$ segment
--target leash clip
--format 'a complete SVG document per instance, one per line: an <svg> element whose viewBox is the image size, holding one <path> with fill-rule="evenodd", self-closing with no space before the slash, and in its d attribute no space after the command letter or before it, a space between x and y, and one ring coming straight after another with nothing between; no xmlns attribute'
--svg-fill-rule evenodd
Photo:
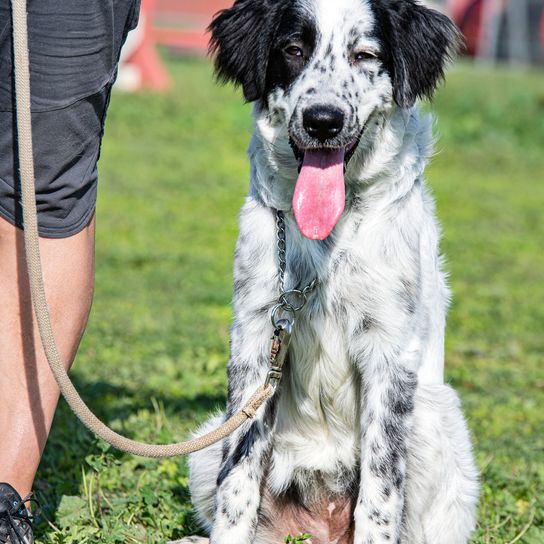
<svg viewBox="0 0 544 544"><path fill-rule="evenodd" d="M276 390L282 378L283 373L283 369L287 356L291 339L292 331L292 322L287 319L279 319L276 324L276 329L273 337L270 358L270 367L265 382L265 387L271 386Z"/></svg>

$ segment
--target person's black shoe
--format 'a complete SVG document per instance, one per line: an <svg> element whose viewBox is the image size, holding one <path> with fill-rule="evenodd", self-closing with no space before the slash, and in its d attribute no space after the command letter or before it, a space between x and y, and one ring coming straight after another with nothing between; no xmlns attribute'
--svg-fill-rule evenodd
<svg viewBox="0 0 544 544"><path fill-rule="evenodd" d="M29 501L35 501L32 497L32 493L23 499L12 486L6 483L0 483L0 544L32 544L34 541L32 527L32 518L25 505Z"/></svg>

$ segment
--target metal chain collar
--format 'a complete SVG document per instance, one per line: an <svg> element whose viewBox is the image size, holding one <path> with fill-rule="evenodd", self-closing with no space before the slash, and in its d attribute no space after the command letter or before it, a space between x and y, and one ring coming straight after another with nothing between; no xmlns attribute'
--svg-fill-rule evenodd
<svg viewBox="0 0 544 544"><path fill-rule="evenodd" d="M271 318L274 329L270 359L270 368L266 379L265 386L271 385L276 388L281 380L283 368L287 355L296 316L308 303L308 297L314 292L318 285L318 278L314 279L311 283L302 289L285 290L286 256L286 235L284 213L277 209L276 216L278 260L279 264L278 272L280 288L280 296L277 303L272 310Z"/></svg>
<svg viewBox="0 0 544 544"><path fill-rule="evenodd" d="M277 243L279 267L278 271L280 288L280 296L276 305L273 309L271 318L274 329L278 328L280 312L284 314L284 318L290 321L293 326L296 314L302 310L306 305L308 301L308 297L314 292L318 284L318 278L314 279L312 282L302 289L297 289L285 290L286 256L286 235L284 213L278 209L276 213L277 237Z"/></svg>

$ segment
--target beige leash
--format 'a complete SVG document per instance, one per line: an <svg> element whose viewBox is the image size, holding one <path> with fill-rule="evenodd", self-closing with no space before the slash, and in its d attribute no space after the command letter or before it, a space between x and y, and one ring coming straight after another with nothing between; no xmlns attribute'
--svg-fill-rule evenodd
<svg viewBox="0 0 544 544"><path fill-rule="evenodd" d="M134 441L120 435L109 428L94 415L81 398L72 383L66 371L57 349L52 328L45 292L40 254L35 189L31 118L31 105L27 19L27 0L12 0L13 35L18 143L24 226L24 238L28 273L34 310L42 342L50 368L67 403L81 422L93 433L117 449L136 455L154 458L164 458L187 454L201 450L226 438L248 420L254 417L257 411L274 393L275 387L268 382L259 388L241 410L216 430L197 439L186 442L166 445L152 445Z"/></svg>

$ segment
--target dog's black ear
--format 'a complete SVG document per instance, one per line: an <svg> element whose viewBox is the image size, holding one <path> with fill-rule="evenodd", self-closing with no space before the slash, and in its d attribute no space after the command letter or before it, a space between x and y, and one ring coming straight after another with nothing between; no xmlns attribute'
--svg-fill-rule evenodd
<svg viewBox="0 0 544 544"><path fill-rule="evenodd" d="M275 32L279 0L237 0L231 8L220 11L214 18L209 28L211 33L210 52L215 58L215 68L218 79L224 82L231 82L242 86L245 99L249 102L257 100L263 97L269 56Z"/></svg>
<svg viewBox="0 0 544 544"><path fill-rule="evenodd" d="M388 51L388 67L392 76L395 102L401 107L412 107L418 98L432 98L438 83L442 80L447 62L458 52L461 39L458 29L448 17L432 9L423 6L413 0L381 0L378 4L378 20L383 40Z"/></svg>

